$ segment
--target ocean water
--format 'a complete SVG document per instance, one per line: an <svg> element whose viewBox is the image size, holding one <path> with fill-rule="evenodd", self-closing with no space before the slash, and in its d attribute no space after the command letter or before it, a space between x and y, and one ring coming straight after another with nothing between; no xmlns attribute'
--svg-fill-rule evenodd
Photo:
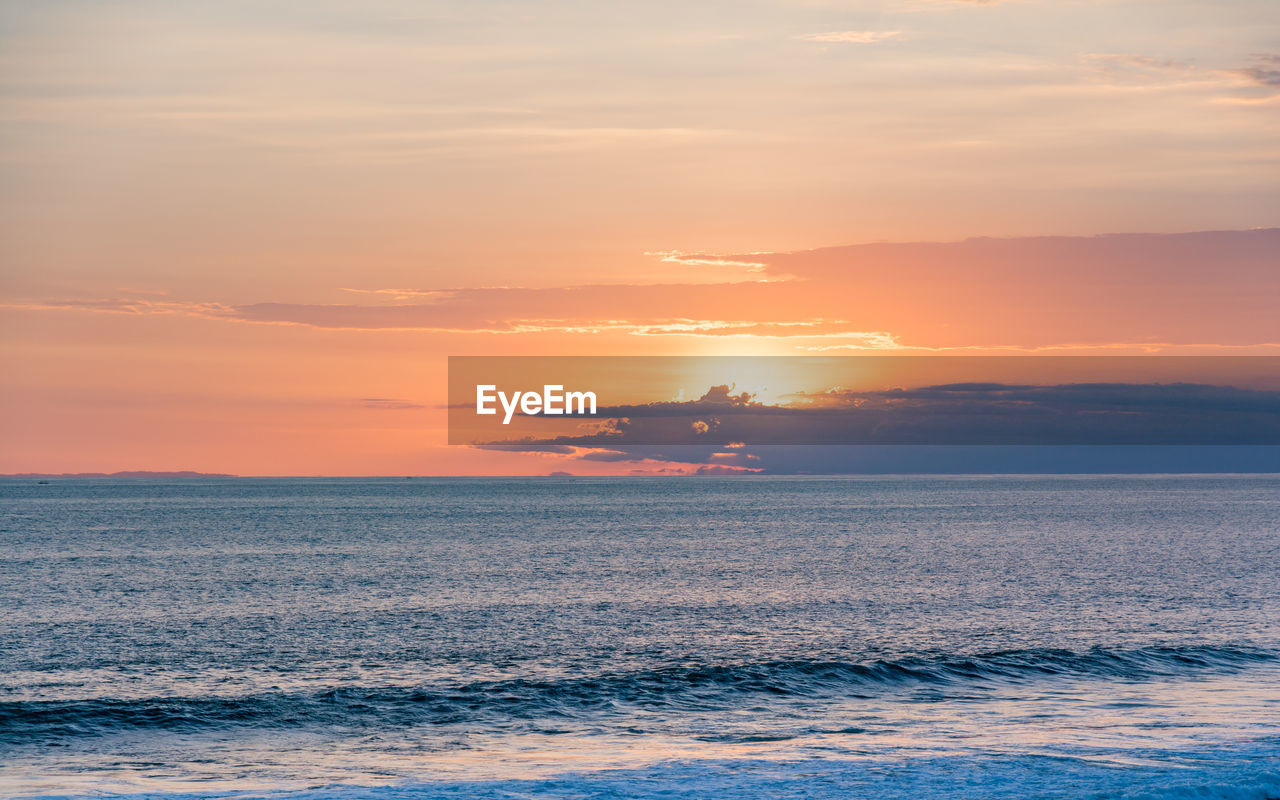
<svg viewBox="0 0 1280 800"><path fill-rule="evenodd" d="M0 794L7 797L536 798L1280 798L1280 476L850 477L846 478L253 480L0 481Z"/></svg>

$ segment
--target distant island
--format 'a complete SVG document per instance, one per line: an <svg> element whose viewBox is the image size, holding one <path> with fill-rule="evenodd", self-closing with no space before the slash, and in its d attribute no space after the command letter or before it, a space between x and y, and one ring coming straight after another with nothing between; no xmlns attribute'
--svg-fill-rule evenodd
<svg viewBox="0 0 1280 800"><path fill-rule="evenodd" d="M94 472L74 473L17 473L0 475L0 478L35 478L39 479L56 478L228 478L239 477L232 474L206 473L191 471L120 471L111 473Z"/></svg>

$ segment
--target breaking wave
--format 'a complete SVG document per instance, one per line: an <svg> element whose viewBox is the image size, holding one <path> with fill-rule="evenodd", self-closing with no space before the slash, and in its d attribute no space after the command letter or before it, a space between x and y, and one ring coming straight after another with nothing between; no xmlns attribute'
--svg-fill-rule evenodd
<svg viewBox="0 0 1280 800"><path fill-rule="evenodd" d="M870 696L913 687L930 687L939 697L1005 684L1051 679L1135 681L1237 671L1280 660L1280 652L1258 648L1185 646L1076 651L1041 649L995 652L968 656L918 657L866 663L782 660L740 665L699 665L540 680L514 679L413 687L344 687L318 691L200 697L102 698L67 701L17 701L0 703L0 743L12 744L142 729L177 731L244 727L263 728L324 727L369 729L464 722L588 717L622 709L711 710L770 699Z"/></svg>

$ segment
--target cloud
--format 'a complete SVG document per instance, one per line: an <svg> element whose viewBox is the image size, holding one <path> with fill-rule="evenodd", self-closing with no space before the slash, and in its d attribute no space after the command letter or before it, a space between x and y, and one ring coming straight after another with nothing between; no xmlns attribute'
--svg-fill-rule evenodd
<svg viewBox="0 0 1280 800"><path fill-rule="evenodd" d="M724 266L742 268L749 272L762 272L767 266L766 262L759 261L730 259L712 254L694 253L685 253L678 251L658 251L654 252L647 252L646 255L659 257L662 262L671 263L677 263L688 266Z"/></svg>
<svg viewBox="0 0 1280 800"><path fill-rule="evenodd" d="M958 6L993 6L1011 2L1019 2L1019 0L909 0L904 6L910 10L924 10L939 6L951 5Z"/></svg>
<svg viewBox="0 0 1280 800"><path fill-rule="evenodd" d="M1276 89L1280 89L1280 55L1274 54L1268 54L1256 58L1252 66L1228 71L1229 74L1245 79L1249 83L1255 86Z"/></svg>
<svg viewBox="0 0 1280 800"><path fill-rule="evenodd" d="M880 349L1002 346L1037 347L1158 343L1249 346L1280 341L1280 321L1272 311L1280 302L1280 282L1275 281L1275 252L1280 249L1280 229L1179 234L977 239L946 243L882 243L783 253L719 255L722 260L765 264L765 276L790 276L790 280L720 284L591 285L535 289L518 288L462 289L443 300L375 306L262 303L237 306L228 313L239 320L354 329L413 329L485 333L538 333L708 337L750 336L789 340L801 347L835 346ZM1206 265L1213 264L1212 281L1206 281Z"/></svg>
<svg viewBox="0 0 1280 800"><path fill-rule="evenodd" d="M872 391L833 390L794 396L788 404L765 405L746 392L735 394L727 385L715 386L697 400L599 407L599 416L615 420L613 425L591 433L522 440L518 446L599 447L604 449L582 456L585 460L630 461L633 453L620 449L629 445L703 445L713 449L715 462L750 466L749 446L805 444L954 445L1153 445L1280 444L1280 392L1195 383L1080 383L1049 385L990 383L955 383Z"/></svg>
<svg viewBox="0 0 1280 800"><path fill-rule="evenodd" d="M1280 55L1268 54L1255 57L1251 65L1234 68L1200 68L1190 61L1139 54L1117 53L1090 53L1080 58L1094 70L1095 82L1109 91L1142 91L1191 90L1217 104L1248 105L1271 104L1280 93Z"/></svg>
<svg viewBox="0 0 1280 800"><path fill-rule="evenodd" d="M524 442L504 445L471 445L476 449L501 451L582 463L631 465L630 475L669 475L673 476L750 474L765 471L758 457L753 454L720 454L713 448L637 448L615 449L592 447L576 447ZM569 476L569 471L557 470L550 475Z"/></svg>
<svg viewBox="0 0 1280 800"><path fill-rule="evenodd" d="M362 398L358 401L361 406L369 409L390 410L407 410L426 409L425 405L397 399L387 398Z"/></svg>
<svg viewBox="0 0 1280 800"><path fill-rule="evenodd" d="M67 310L119 314L147 315L152 314L172 314L197 317L233 320L237 318L237 308L231 305L210 302L163 301L134 297L136 298L56 299L3 303L0 308L30 311L52 311Z"/></svg>
<svg viewBox="0 0 1280 800"><path fill-rule="evenodd" d="M902 31L855 31L841 31L809 34L795 37L803 41L820 43L861 44L871 44L901 38Z"/></svg>
<svg viewBox="0 0 1280 800"><path fill-rule="evenodd" d="M165 298L40 299L8 303L9 310L132 314L174 314L234 322L362 331L416 331L478 335L608 335L646 337L750 337L788 342L798 350L946 351L960 349L1004 349L1028 352L1061 349L1273 347L1280 339L1280 282L1275 281L1275 253L1280 250L1280 229L1068 237L980 238L954 242L891 242L776 253L720 254L714 258L727 264L762 264L765 281L578 286L360 290L391 302L318 304L283 302L216 303Z"/></svg>
<svg viewBox="0 0 1280 800"><path fill-rule="evenodd" d="M751 466L737 469L740 474L985 474L1138 473L1174 473L1255 472L1280 473L1280 446L1037 446L891 445L767 445L750 447ZM700 466L715 467L716 449L686 445L661 447L624 446L615 451L612 463L636 465L630 474L684 476L697 474Z"/></svg>
<svg viewBox="0 0 1280 800"><path fill-rule="evenodd" d="M524 452L559 455L569 455L580 456L592 451L592 448L534 442L514 442L499 444L481 444L473 445L478 449L511 452Z"/></svg>
<svg viewBox="0 0 1280 800"><path fill-rule="evenodd" d="M704 465L700 466L695 470L694 474L699 475L736 475L756 473L763 471L762 468L738 467L719 464L713 465Z"/></svg>
<svg viewBox="0 0 1280 800"><path fill-rule="evenodd" d="M1053 474L1076 473L1114 474L1280 472L1280 447L1272 446L1001 446L859 445L839 446L805 445L801 446L764 446L753 448L762 474L860 474L864 475L943 474L963 475L967 479L976 474ZM692 448L671 448L650 454L652 462L684 464L674 470L687 475L690 465L706 457L690 452Z"/></svg>
<svg viewBox="0 0 1280 800"><path fill-rule="evenodd" d="M341 287L339 291L357 294L384 295L391 296L398 301L411 298L424 298L441 300L449 298L457 292L450 290L428 290L381 288L370 289L360 288Z"/></svg>
<svg viewBox="0 0 1280 800"><path fill-rule="evenodd" d="M1135 413L1156 409L1178 409L1217 412L1253 412L1280 415L1280 392L1193 383L1149 384L1112 383L1076 383L1056 385L1026 385L985 382L964 382L912 388L900 388L871 392L841 390L825 393L825 397L838 405L864 408L866 402L874 400L886 403L917 402L928 404L965 404L975 402L1002 409L1036 407L1059 412L1087 411L1092 413L1112 410Z"/></svg>
<svg viewBox="0 0 1280 800"><path fill-rule="evenodd" d="M1118 53L1091 53L1083 56L1084 60L1110 76L1123 76L1148 79L1170 77L1184 77L1195 72L1196 66L1190 62L1140 54Z"/></svg>

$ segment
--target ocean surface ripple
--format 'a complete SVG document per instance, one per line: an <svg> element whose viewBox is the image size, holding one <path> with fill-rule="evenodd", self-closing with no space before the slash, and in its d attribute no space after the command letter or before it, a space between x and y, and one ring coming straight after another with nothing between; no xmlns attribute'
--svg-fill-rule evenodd
<svg viewBox="0 0 1280 800"><path fill-rule="evenodd" d="M613 798L1280 798L1280 476L977 476L940 478L550 479L0 481L0 794L7 797L266 798L312 800L552 797Z"/></svg>

